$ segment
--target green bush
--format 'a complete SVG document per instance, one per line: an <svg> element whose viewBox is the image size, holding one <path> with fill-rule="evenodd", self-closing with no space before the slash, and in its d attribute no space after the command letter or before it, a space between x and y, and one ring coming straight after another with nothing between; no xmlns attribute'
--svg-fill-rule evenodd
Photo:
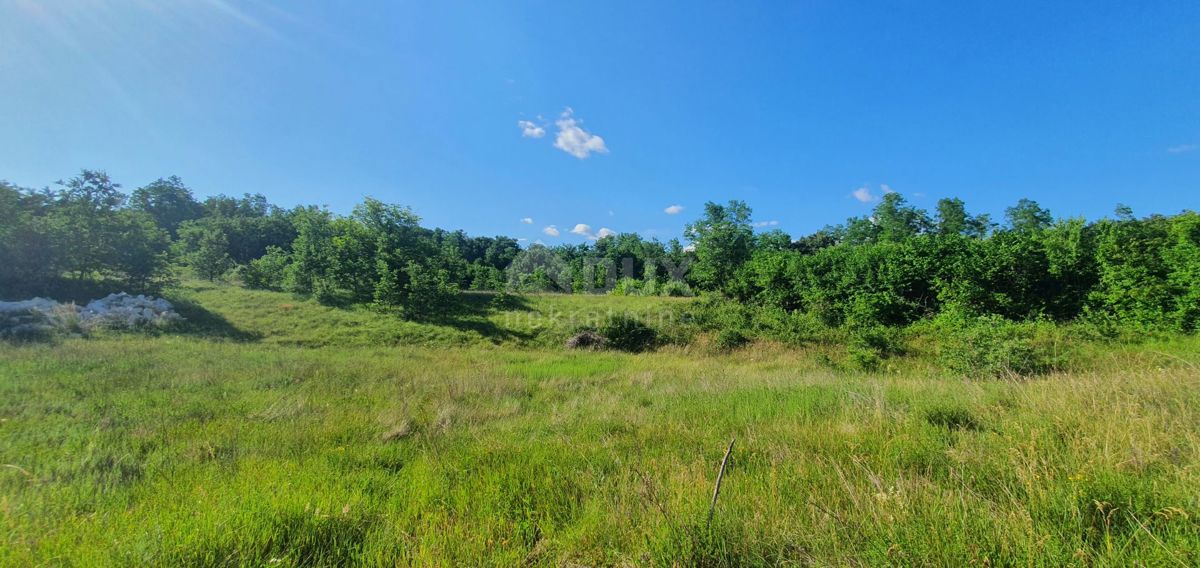
<svg viewBox="0 0 1200 568"><path fill-rule="evenodd" d="M1048 323L1025 323L1013 322L996 315L989 315L974 317L957 317L952 315L941 319L938 326L945 341L940 350L940 360L947 369L955 373L977 376L1030 375L1044 373L1055 369L1059 364L1053 325Z"/></svg>
<svg viewBox="0 0 1200 568"><path fill-rule="evenodd" d="M622 278L616 282L614 287L609 293L610 295L621 296L639 296L644 295L644 283L640 280L632 278Z"/></svg>
<svg viewBox="0 0 1200 568"><path fill-rule="evenodd" d="M669 280L662 283L659 287L658 294L663 296L674 297L689 297L694 295L692 290L688 284L681 280Z"/></svg>
<svg viewBox="0 0 1200 568"><path fill-rule="evenodd" d="M246 287L254 289L276 290L283 290L290 261L290 255L278 247L269 246L266 253L261 257L253 260L246 264L239 267L238 274Z"/></svg>
<svg viewBox="0 0 1200 568"><path fill-rule="evenodd" d="M827 335L830 329L815 314L798 310L788 311L778 307L764 306L754 311L753 319L755 334L786 343L795 344L818 340Z"/></svg>
<svg viewBox="0 0 1200 568"><path fill-rule="evenodd" d="M749 340L740 330L734 329L724 329L719 332L715 339L715 346L722 350L731 350L745 345Z"/></svg>
<svg viewBox="0 0 1200 568"><path fill-rule="evenodd" d="M657 334L654 329L632 315L622 313L613 315L608 318L598 331L600 335L604 337L607 345L612 348L630 352L641 352L653 348L657 342Z"/></svg>

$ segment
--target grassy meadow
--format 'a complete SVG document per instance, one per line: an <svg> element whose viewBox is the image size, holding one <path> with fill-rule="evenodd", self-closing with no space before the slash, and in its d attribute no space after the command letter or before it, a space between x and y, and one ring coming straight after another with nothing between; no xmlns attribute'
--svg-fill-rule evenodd
<svg viewBox="0 0 1200 568"><path fill-rule="evenodd" d="M762 342L728 352L711 349L701 337L640 354L565 351L560 344L578 324L611 309L671 320L687 299L531 295L503 300L467 295L465 310L432 323L412 323L372 310L325 307L282 294L190 282L171 295L189 321L180 329L151 334L104 334L40 344L0 344L0 566L672 565L921 566L1200 566L1200 338L1150 337L1136 343L1080 343L1062 371L1030 378L983 379L948 375L918 350L869 373L842 366L835 346L786 347ZM706 519L722 455L737 438L710 525Z"/></svg>

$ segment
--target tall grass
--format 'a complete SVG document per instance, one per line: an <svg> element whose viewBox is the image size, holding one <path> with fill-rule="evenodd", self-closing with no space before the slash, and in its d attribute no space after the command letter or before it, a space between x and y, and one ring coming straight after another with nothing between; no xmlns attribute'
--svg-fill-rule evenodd
<svg viewBox="0 0 1200 568"><path fill-rule="evenodd" d="M1192 566L1200 563L1200 340L1181 338L1084 350L1071 368L1030 379L967 380L948 376L921 358L900 358L874 373L825 363L819 348L785 349L763 345L726 352L672 346L654 353L568 352L523 343L472 339L455 348L366 344L360 325L407 326L371 312L283 308L284 295L215 289L190 292L208 330L200 334L112 335L37 345L0 346L0 565L327 566L356 565L699 565ZM710 528L704 523L720 460L730 437L738 438ZM598 302L652 300L640 298L584 298Z"/></svg>

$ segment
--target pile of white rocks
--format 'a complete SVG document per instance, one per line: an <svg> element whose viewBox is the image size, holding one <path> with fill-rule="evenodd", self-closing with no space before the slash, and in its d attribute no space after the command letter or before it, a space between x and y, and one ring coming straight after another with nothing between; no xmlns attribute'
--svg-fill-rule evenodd
<svg viewBox="0 0 1200 568"><path fill-rule="evenodd" d="M179 314L174 311L172 305L164 299L149 297L142 295L133 296L123 293L118 293L90 302L79 311L79 318L85 326L112 328L133 328L147 326L160 326L180 319Z"/></svg>
<svg viewBox="0 0 1200 568"><path fill-rule="evenodd" d="M41 298L11 302L0 302L0 337L31 338L63 333L77 333L97 328L116 329L129 329L154 326L164 326L182 318L168 301L142 295L132 296L125 293L117 293L92 301L81 308L73 303L59 303L49 299Z"/></svg>

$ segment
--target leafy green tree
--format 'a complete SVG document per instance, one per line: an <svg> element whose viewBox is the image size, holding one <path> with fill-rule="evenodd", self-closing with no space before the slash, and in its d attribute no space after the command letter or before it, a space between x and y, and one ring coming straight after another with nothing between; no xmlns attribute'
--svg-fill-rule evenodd
<svg viewBox="0 0 1200 568"><path fill-rule="evenodd" d="M983 238L991 228L991 221L987 215L972 216L968 213L962 200L957 198L945 198L938 201L936 219L934 223L937 234L942 235L961 235L976 238Z"/></svg>
<svg viewBox="0 0 1200 568"><path fill-rule="evenodd" d="M1010 230L1021 233L1028 233L1040 231L1049 227L1053 221L1053 217L1049 211L1043 208L1035 201L1023 198L1015 205L1006 209L1005 214Z"/></svg>
<svg viewBox="0 0 1200 568"><path fill-rule="evenodd" d="M49 284L64 268L55 248L55 240L45 217L49 201L43 196L23 190L6 182L0 181L0 299L11 299L19 296L43 292Z"/></svg>
<svg viewBox="0 0 1200 568"><path fill-rule="evenodd" d="M278 247L271 246L263 256L239 267L239 274L245 286L253 289L276 290L283 290L286 285L288 271L291 259L290 254Z"/></svg>
<svg viewBox="0 0 1200 568"><path fill-rule="evenodd" d="M1093 309L1109 313L1125 323L1145 328L1167 327L1179 292L1171 280L1172 267L1164 256L1164 252L1169 249L1171 241L1168 221L1162 217L1143 220L1131 219L1100 222L1096 230L1096 260L1099 282L1088 298Z"/></svg>
<svg viewBox="0 0 1200 568"><path fill-rule="evenodd" d="M58 192L56 201L48 214L49 222L64 269L74 274L78 281L95 274L112 261L115 251L114 246L117 212L127 198L119 191L120 185L115 183L104 171L83 170L78 176L58 183L63 189Z"/></svg>
<svg viewBox="0 0 1200 568"><path fill-rule="evenodd" d="M103 268L120 279L129 287L136 290L153 289L167 277L169 265L170 235L157 225L151 216L141 211L121 210L115 218L113 228L113 250L107 266Z"/></svg>
<svg viewBox="0 0 1200 568"><path fill-rule="evenodd" d="M135 210L147 212L158 226L168 232L172 237L176 236L179 226L184 222L200 218L204 213L204 208L194 197L191 191L178 176L171 176L165 179L160 178L149 184L135 190L130 197L129 204Z"/></svg>
<svg viewBox="0 0 1200 568"><path fill-rule="evenodd" d="M199 232L196 248L187 255L187 262L199 277L214 281L225 274L234 264L227 251L229 244L227 238L224 233L215 228L199 226L193 226L188 228Z"/></svg>
<svg viewBox="0 0 1200 568"><path fill-rule="evenodd" d="M407 316L418 319L428 318L437 314L441 314L453 309L459 296L459 288L451 280L448 272L444 269L424 266L416 262L410 262L405 270L408 283L399 303Z"/></svg>
<svg viewBox="0 0 1200 568"><path fill-rule="evenodd" d="M300 294L315 294L318 290L327 288L326 283L333 273L335 244L333 239L335 232L331 213L321 209L311 208L297 212L293 219L298 234L292 245L292 262L289 273L288 284L291 290Z"/></svg>
<svg viewBox="0 0 1200 568"><path fill-rule="evenodd" d="M884 195L880 203L873 211L872 221L878 228L878 239L883 241L900 242L931 230L932 222L924 211L907 205L905 200L898 192L892 192Z"/></svg>
<svg viewBox="0 0 1200 568"><path fill-rule="evenodd" d="M1189 332L1194 332L1200 329L1200 213L1188 212L1171 219L1168 231L1170 243L1163 256L1169 269L1168 281L1175 297L1175 307L1172 319L1178 329Z"/></svg>
<svg viewBox="0 0 1200 568"><path fill-rule="evenodd" d="M737 271L750 257L753 249L754 237L751 221L751 209L745 202L734 200L725 205L709 202L705 204L704 216L699 220L686 226L684 235L695 245L696 261L692 268L692 275L699 286L708 289L722 289L733 280Z"/></svg>

